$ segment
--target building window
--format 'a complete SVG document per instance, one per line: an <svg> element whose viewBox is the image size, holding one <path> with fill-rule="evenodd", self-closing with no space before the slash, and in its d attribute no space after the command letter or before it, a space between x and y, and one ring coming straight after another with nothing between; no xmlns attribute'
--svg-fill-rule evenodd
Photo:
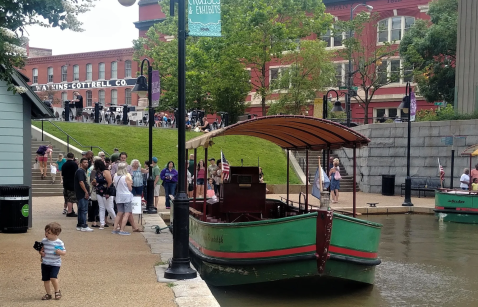
<svg viewBox="0 0 478 307"><path fill-rule="evenodd" d="M347 84L347 79L349 70L348 63L336 63L335 66L336 69L335 78L336 87L340 87L348 85Z"/></svg>
<svg viewBox="0 0 478 307"><path fill-rule="evenodd" d="M68 92L62 92L61 94L61 98L62 102L64 102L68 100L67 93Z"/></svg>
<svg viewBox="0 0 478 307"><path fill-rule="evenodd" d="M274 68L270 68L270 73L269 84L272 89L289 89L291 86L290 82L291 81L287 82L287 79L283 78L285 76L289 74L289 67L276 67Z"/></svg>
<svg viewBox="0 0 478 307"><path fill-rule="evenodd" d="M86 80L92 80L92 64L86 64Z"/></svg>
<svg viewBox="0 0 478 307"><path fill-rule="evenodd" d="M321 40L325 41L327 43L327 47L332 48L338 47L342 47L343 45L343 40L347 38L348 38L348 34L344 32L340 32L340 30L338 29L329 29L325 34L321 36Z"/></svg>
<svg viewBox="0 0 478 307"><path fill-rule="evenodd" d="M390 119L394 120L398 117L400 118L402 115L401 110L396 108L374 108L373 111L373 117L376 118L376 122L379 122L380 119Z"/></svg>
<svg viewBox="0 0 478 307"><path fill-rule="evenodd" d="M79 81L79 67L78 65L74 65L73 68L73 81Z"/></svg>
<svg viewBox="0 0 478 307"><path fill-rule="evenodd" d="M92 91L86 91L86 98L87 106L90 107L92 106Z"/></svg>
<svg viewBox="0 0 478 307"><path fill-rule="evenodd" d="M99 68L98 73L98 79L102 80L105 79L105 64L103 63L99 63L98 68Z"/></svg>
<svg viewBox="0 0 478 307"><path fill-rule="evenodd" d="M390 42L388 43L398 42L402 39L404 35L408 30L415 22L415 17L399 16L395 16L397 17L392 17L379 21L378 26L378 43Z"/></svg>
<svg viewBox="0 0 478 307"><path fill-rule="evenodd" d="M379 84L384 84L393 83L404 84L408 82L413 82L413 68L405 66L404 67L403 60L397 59L391 59L383 62L377 67L377 76Z"/></svg>
<svg viewBox="0 0 478 307"><path fill-rule="evenodd" d="M53 67L48 67L47 72L48 79L47 77L48 83L52 83L53 81Z"/></svg>
<svg viewBox="0 0 478 307"><path fill-rule="evenodd" d="M125 78L130 78L132 77L131 66L131 61L127 60L126 62L125 60Z"/></svg>
<svg viewBox="0 0 478 307"><path fill-rule="evenodd" d="M113 89L112 91L111 89L111 105L117 105L117 90Z"/></svg>
<svg viewBox="0 0 478 307"><path fill-rule="evenodd" d="M105 91L103 90L99 90L98 95L99 99L99 103L104 106L105 104Z"/></svg>
<svg viewBox="0 0 478 307"><path fill-rule="evenodd" d="M35 68L33 69L32 70L32 76L33 82L31 83L35 84L38 83L38 70L39 69Z"/></svg>
<svg viewBox="0 0 478 307"><path fill-rule="evenodd" d="M117 62L111 62L111 79L117 79Z"/></svg>
<svg viewBox="0 0 478 307"><path fill-rule="evenodd" d="M127 105L131 105L131 90L132 89L128 88L126 89L125 90L125 104Z"/></svg>
<svg viewBox="0 0 478 307"><path fill-rule="evenodd" d="M61 82L67 82L67 65L65 65L61 67Z"/></svg>

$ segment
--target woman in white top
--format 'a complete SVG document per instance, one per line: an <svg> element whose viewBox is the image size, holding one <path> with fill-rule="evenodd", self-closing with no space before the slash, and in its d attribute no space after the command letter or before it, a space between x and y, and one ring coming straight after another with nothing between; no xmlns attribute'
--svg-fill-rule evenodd
<svg viewBox="0 0 478 307"><path fill-rule="evenodd" d="M132 177L128 172L127 169L128 164L123 162L118 164L118 169L113 179L113 182L116 188L116 198L117 210L118 212L114 224L114 229L112 233L116 234L125 235L130 235L130 233L125 231L124 230L130 214L132 214L132 205L133 195L131 191L133 182Z"/></svg>

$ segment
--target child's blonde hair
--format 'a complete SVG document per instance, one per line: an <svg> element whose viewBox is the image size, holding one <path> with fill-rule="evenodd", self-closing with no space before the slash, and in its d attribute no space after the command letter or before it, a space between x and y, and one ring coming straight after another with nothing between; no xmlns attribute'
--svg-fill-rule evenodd
<svg viewBox="0 0 478 307"><path fill-rule="evenodd" d="M47 224L45 227L45 232L49 231L53 234L58 236L61 232L62 231L61 226L60 224L56 222L54 222Z"/></svg>

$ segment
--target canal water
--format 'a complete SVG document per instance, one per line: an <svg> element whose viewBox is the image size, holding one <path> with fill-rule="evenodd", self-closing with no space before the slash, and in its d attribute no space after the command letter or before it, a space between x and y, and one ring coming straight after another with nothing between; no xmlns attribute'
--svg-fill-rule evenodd
<svg viewBox="0 0 478 307"><path fill-rule="evenodd" d="M327 279L314 278L299 280L293 280L262 284L228 287L209 287L222 307L249 307L253 306L268 307L279 307L292 306L296 307L327 306L343 307L354 306L478 306L478 225L474 225L438 222L432 215L412 215L369 216L362 218L383 224L379 253L383 263L376 268L376 282L374 286L364 286L353 283Z"/></svg>

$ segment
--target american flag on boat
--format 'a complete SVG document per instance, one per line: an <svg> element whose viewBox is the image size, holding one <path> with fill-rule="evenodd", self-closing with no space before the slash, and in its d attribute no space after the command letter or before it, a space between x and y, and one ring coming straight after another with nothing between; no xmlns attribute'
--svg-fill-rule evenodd
<svg viewBox="0 0 478 307"><path fill-rule="evenodd" d="M439 168L440 176L440 180L443 181L444 181L445 177L445 173L443 168L440 163L439 158L438 160Z"/></svg>
<svg viewBox="0 0 478 307"><path fill-rule="evenodd" d="M229 166L228 162L225 157L221 149L221 168L223 175L223 180L226 181L229 179L229 175L230 171L229 170Z"/></svg>

